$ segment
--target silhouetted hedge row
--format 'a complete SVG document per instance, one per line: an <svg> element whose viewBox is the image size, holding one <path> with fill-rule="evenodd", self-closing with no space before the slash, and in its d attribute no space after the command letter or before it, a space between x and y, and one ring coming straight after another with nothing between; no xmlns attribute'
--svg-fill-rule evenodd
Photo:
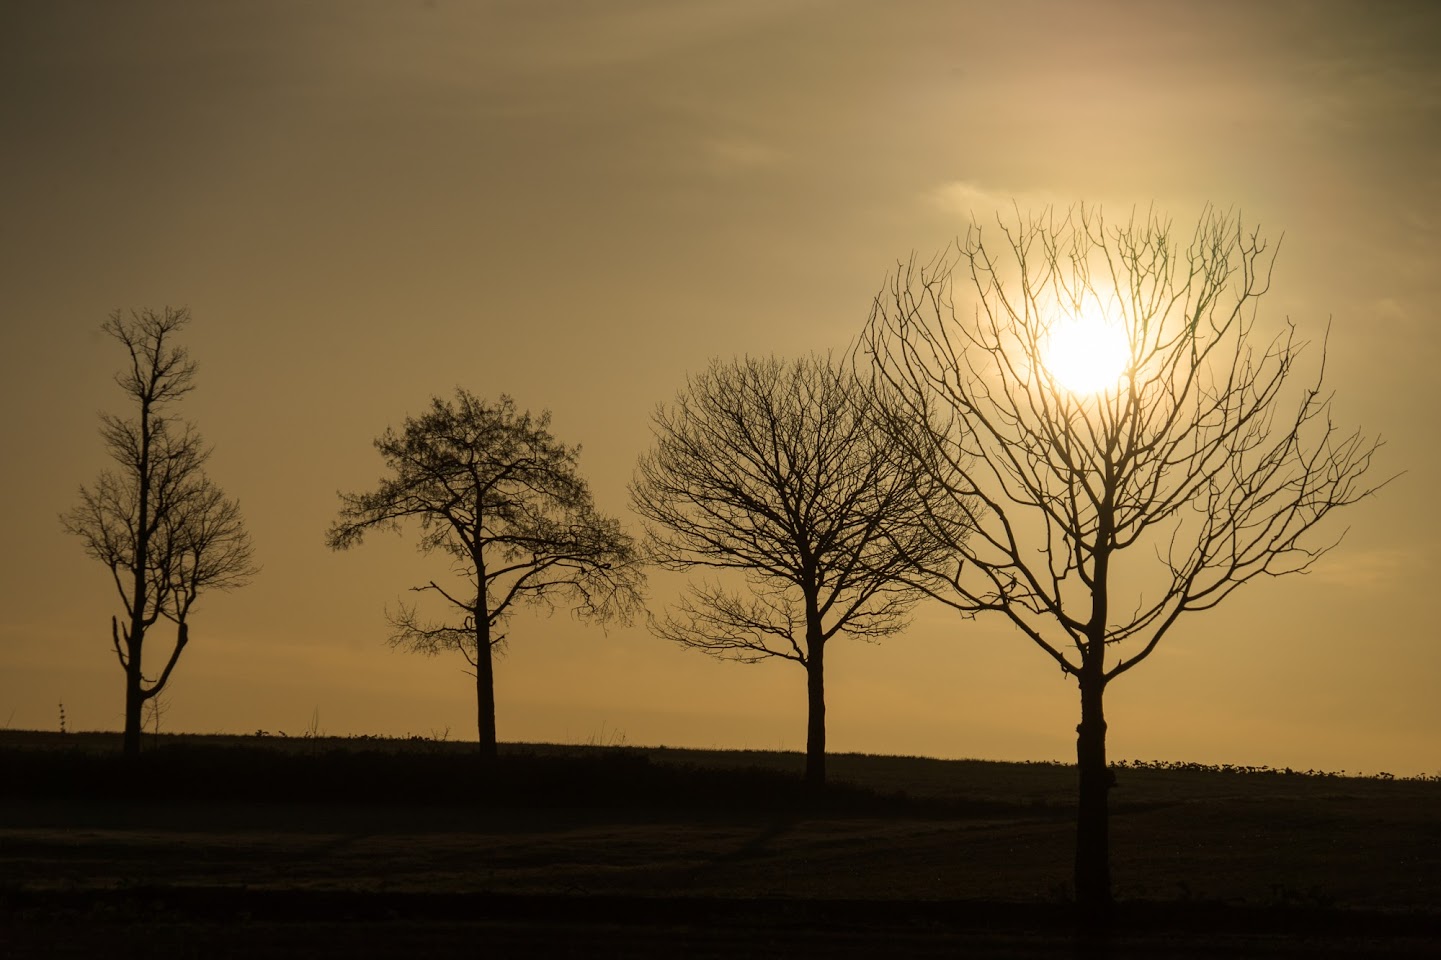
<svg viewBox="0 0 1441 960"><path fill-rule="evenodd" d="M529 808L654 809L834 812L863 815L972 815L1015 811L1015 804L886 794L848 783L830 783L820 795L808 792L798 774L762 768L717 768L652 760L647 755L624 748L610 748L569 755L505 753L489 771L467 753L321 747L312 752L275 749L267 745L177 744L159 745L128 766L120 754L81 749L0 749L0 798L138 802L388 804L451 804ZM1027 805L1026 812L1042 815L1048 811Z"/></svg>

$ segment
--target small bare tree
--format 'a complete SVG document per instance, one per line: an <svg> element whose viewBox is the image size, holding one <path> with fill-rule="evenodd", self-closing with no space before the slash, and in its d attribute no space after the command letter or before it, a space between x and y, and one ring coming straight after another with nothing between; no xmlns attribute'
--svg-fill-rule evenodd
<svg viewBox="0 0 1441 960"><path fill-rule="evenodd" d="M497 754L493 669L494 652L506 638L498 629L521 604L570 605L575 615L605 621L615 616L627 621L640 604L643 575L635 546L618 521L596 512L589 489L576 470L579 448L562 444L550 434L548 411L537 418L518 412L508 395L493 406L459 388L453 402L436 397L422 416L406 418L399 432L388 428L374 443L390 472L372 492L341 495L340 517L327 531L327 544L338 551L359 544L372 529L399 530L403 519L418 521L422 554L439 551L449 556L460 586L443 586L434 580L411 590L436 594L459 614L459 620L432 622L422 617L416 605L401 604L389 617L393 628L390 644L430 654L457 649L475 672L479 747L483 762L493 763Z"/></svg>
<svg viewBox="0 0 1441 960"><path fill-rule="evenodd" d="M631 489L633 508L645 519L653 559L671 569L739 570L749 587L740 593L717 583L692 583L675 611L651 622L657 635L723 659L752 662L775 657L800 664L806 670L808 698L806 782L817 788L825 777L825 648L840 632L872 641L900 631L921 590L901 578L913 560L938 561L937 546L965 539L963 528L946 523L947 540L932 540L928 529L954 517L932 494L945 470L919 471L906 451L924 451L920 443L902 447L890 442L879 403L826 358L811 356L791 362L773 358L714 361L706 372L690 378L671 409L660 408L654 416L655 448L641 459Z"/></svg>
<svg viewBox="0 0 1441 960"><path fill-rule="evenodd" d="M1101 922L1109 913L1108 788L1103 695L1108 684L1146 659L1183 614L1213 608L1245 582L1304 570L1336 542L1309 538L1321 519L1375 491L1364 481L1379 442L1334 426L1320 364L1314 380L1291 392L1303 347L1290 324L1275 338L1257 340L1256 302L1268 289L1274 257L1261 240L1228 217L1208 210L1186 246L1172 235L1169 222L1152 216L1110 228L1097 210L1083 208L1002 225L999 245L974 225L953 255L899 270L877 297L861 344L877 382L909 404L933 459L949 473L937 479L970 522L971 533L941 565L916 557L925 584L945 583L933 594L964 614L996 613L1006 617L1080 687L1081 712L1077 741L1079 780L1075 889L1084 917ZM953 303L952 275L965 276L975 309L958 314Z"/></svg>
<svg viewBox="0 0 1441 960"><path fill-rule="evenodd" d="M177 420L168 409L193 389L196 368L185 349L175 342L179 331L190 321L188 310L113 312L101 328L125 348L130 363L115 379L135 406L134 418L102 414L101 436L118 469L103 471L93 485L81 487L79 504L60 519L64 530L81 538L88 554L107 565L124 607L124 622L112 616L112 645L126 676L124 751L129 758L139 755L144 705L162 692L189 640L189 613L202 590L228 590L248 582L257 571L237 502L226 498L203 472L210 452L192 425ZM177 624L177 639L157 679L150 680L141 669L146 632L163 616Z"/></svg>
<svg viewBox="0 0 1441 960"><path fill-rule="evenodd" d="M167 688L161 693L145 701L142 718L142 728L149 727L152 733L152 741L157 747L160 742L162 720L169 713L173 691L173 686Z"/></svg>

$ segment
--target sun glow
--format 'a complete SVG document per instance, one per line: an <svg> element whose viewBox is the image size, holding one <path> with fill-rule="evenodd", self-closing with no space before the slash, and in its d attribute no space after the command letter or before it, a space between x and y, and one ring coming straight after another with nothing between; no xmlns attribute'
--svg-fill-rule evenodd
<svg viewBox="0 0 1441 960"><path fill-rule="evenodd" d="M1074 394L1083 395L1105 392L1116 385L1126 371L1130 358L1130 343L1123 325L1107 317L1098 304L1091 302L1078 314L1066 314L1056 321L1042 343L1041 358L1046 369L1058 384Z"/></svg>

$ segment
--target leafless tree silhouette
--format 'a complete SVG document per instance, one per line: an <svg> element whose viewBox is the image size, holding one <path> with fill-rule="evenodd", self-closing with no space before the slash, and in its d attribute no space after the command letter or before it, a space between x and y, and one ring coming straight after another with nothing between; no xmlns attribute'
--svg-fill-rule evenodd
<svg viewBox="0 0 1441 960"><path fill-rule="evenodd" d="M390 614L393 645L432 654L448 649L458 650L475 671L479 749L484 762L494 762L497 750L493 670L494 651L506 638L498 629L520 604L570 605L575 615L604 621L616 616L627 621L641 603L642 572L635 545L616 520L597 513L588 487L576 471L579 448L562 444L550 434L548 411L537 418L518 412L508 395L492 405L459 388L453 402L435 397L424 415L406 418L399 432L389 428L374 442L389 472L372 492L341 495L340 516L327 532L327 545L338 550L358 545L373 528L399 530L402 520L418 521L421 552L449 555L459 587L431 581L411 590L437 594L461 619L429 622L412 603Z"/></svg>
<svg viewBox="0 0 1441 960"><path fill-rule="evenodd" d="M1114 227L1085 207L1001 224L999 239L973 225L955 250L923 265L913 260L898 270L876 298L860 346L876 382L903 398L921 424L930 460L947 471L934 481L950 492L972 531L941 565L915 558L933 594L964 614L997 613L1006 617L1079 686L1082 707L1076 747L1080 782L1074 888L1084 916L1097 923L1110 915L1108 788L1103 694L1108 684L1146 659L1183 614L1213 608L1245 582L1304 570L1337 541L1310 537L1323 517L1374 492L1365 479L1380 442L1333 425L1330 394L1323 390L1324 344L1314 377L1295 387L1303 349L1290 322L1271 339L1256 334L1256 303L1269 287L1275 252L1232 217L1206 210L1187 244L1175 237L1167 220L1151 215ZM1114 382L1089 394L1068 389L1054 374L1051 338L1067 320L1091 310L1124 332L1124 370ZM954 307L952 277L962 274L975 308L960 313Z"/></svg>
<svg viewBox="0 0 1441 960"><path fill-rule="evenodd" d="M633 508L645 519L653 559L671 569L739 570L749 587L742 593L718 583L692 583L675 611L651 621L657 635L721 658L750 663L772 657L794 661L806 669L808 692L806 783L821 786L825 773L824 663L827 642L840 633L873 640L899 631L921 590L900 577L912 561L938 562L940 545L964 539L964 530L948 524L946 541L932 540L928 529L952 518L951 501L931 497L946 469L918 470L907 453L926 449L921 443L897 447L884 427L881 407L859 383L837 370L827 358L811 356L791 362L752 358L712 363L706 372L690 378L670 409L660 408L654 416L655 448L641 459L631 489Z"/></svg>
<svg viewBox="0 0 1441 960"><path fill-rule="evenodd" d="M139 755L144 704L162 692L189 640L189 614L201 591L230 589L247 583L257 571L238 505L209 480L203 469L210 452L193 426L170 415L170 407L193 389L196 366L175 339L190 319L188 309L113 313L101 328L125 348L129 364L115 379L135 406L134 418L102 414L101 436L118 469L103 471L93 485L81 487L79 504L60 518L65 531L80 537L88 554L107 565L124 607L124 619L112 617L112 644L126 677L124 751L127 758ZM163 616L177 625L177 639L158 677L152 681L142 671L142 654L148 630Z"/></svg>

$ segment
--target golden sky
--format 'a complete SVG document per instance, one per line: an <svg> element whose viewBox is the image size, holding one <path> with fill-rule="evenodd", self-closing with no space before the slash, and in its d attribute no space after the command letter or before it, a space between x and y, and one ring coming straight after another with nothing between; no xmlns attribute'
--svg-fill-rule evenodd
<svg viewBox="0 0 1441 960"><path fill-rule="evenodd" d="M0 509L0 724L54 730L62 700L71 729L120 729L123 679L108 642L108 617L118 609L108 575L56 521L105 462L95 414L124 409L111 377L121 358L98 325L115 307L190 306L199 386L183 409L215 447L210 475L241 502L264 571L249 588L200 600L163 723L168 730L301 733L315 716L325 732L474 736L474 692L458 655L431 660L387 649L383 608L445 561L416 554L412 538L379 538L343 555L323 547L340 490L368 489L380 474L371 438L455 386L553 411L556 435L577 444L600 505L632 525L624 488L649 438L649 413L713 355L844 349L888 269L915 249L925 256L996 209L1087 200L1118 216L1154 204L1184 226L1210 201L1284 241L1263 321L1291 318L1316 342L1331 322L1329 372L1338 419L1386 438L1378 474L1408 471L1378 497L1331 518L1349 536L1310 576L1251 584L1220 609L1181 621L1151 659L1107 690L1110 756L1408 773L1441 771L1441 644L1433 598L1441 581L1436 374L1441 352L1441 8L1429 3L614 2L20 2L0 3ZM589 628L561 614L517 618L496 677L500 739L802 749L805 674L792 663L720 664L631 628ZM1071 759L1079 704L1073 682L1006 625L923 606L909 632L874 646L840 639L827 653L832 750L1014 759ZM652 602L663 604L675 581L655 578Z"/></svg>

